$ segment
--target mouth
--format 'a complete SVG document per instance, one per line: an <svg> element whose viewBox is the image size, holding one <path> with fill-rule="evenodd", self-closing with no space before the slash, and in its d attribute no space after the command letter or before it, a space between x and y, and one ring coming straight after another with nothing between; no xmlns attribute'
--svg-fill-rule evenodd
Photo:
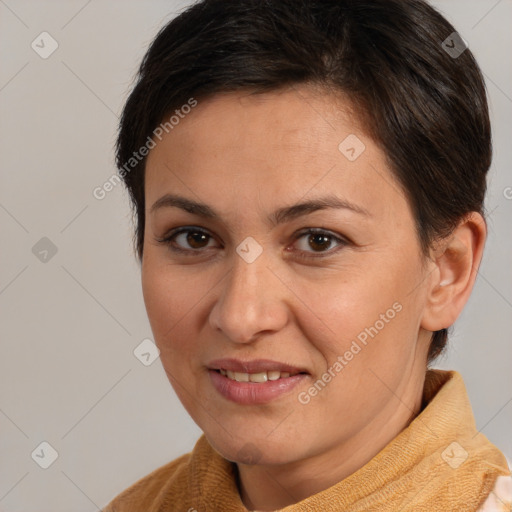
<svg viewBox="0 0 512 512"><path fill-rule="evenodd" d="M269 381L275 381L295 376L301 374L306 374L306 372L292 372L275 370L250 373L233 371L222 368L214 371L230 379L238 382L242 382L263 383Z"/></svg>
<svg viewBox="0 0 512 512"><path fill-rule="evenodd" d="M269 381L273 381L301 374L309 374L306 369L286 363L282 362L264 359L257 359L244 361L231 358L225 358L212 361L207 365L209 370L213 370L230 379L240 382L248 382L261 383Z"/></svg>
<svg viewBox="0 0 512 512"><path fill-rule="evenodd" d="M304 382L310 374L306 369L275 361L267 360L261 360L242 361L234 359L224 359L211 362L208 366L211 382L216 390L227 400L243 405L250 405L265 404L289 393L297 386Z"/></svg>

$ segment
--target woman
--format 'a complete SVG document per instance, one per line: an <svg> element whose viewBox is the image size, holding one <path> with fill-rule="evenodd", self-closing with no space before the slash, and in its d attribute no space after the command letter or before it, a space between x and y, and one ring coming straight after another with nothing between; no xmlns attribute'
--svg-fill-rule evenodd
<svg viewBox="0 0 512 512"><path fill-rule="evenodd" d="M184 406L204 433L192 452L154 471L115 498L105 511L370 511L495 510L509 506L510 474L504 455L477 431L462 379L458 373L427 369L447 342L447 330L460 314L473 288L487 235L483 207L491 151L489 117L482 75L469 49L448 22L424 1L202 0L171 21L156 37L141 65L138 81L122 113L116 161L132 199L137 219L136 238L146 308L165 372Z"/></svg>

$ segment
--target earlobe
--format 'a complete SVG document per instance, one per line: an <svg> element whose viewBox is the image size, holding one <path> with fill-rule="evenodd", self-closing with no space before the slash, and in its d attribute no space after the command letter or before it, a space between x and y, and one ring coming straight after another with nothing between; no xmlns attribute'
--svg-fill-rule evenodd
<svg viewBox="0 0 512 512"><path fill-rule="evenodd" d="M434 266L431 272L429 287L427 291L426 303L421 325L426 330L435 331L450 327L459 316L469 297L473 288L479 266L481 262L487 232L484 218L478 212L470 212L459 224L449 237L438 242L436 247L432 249L431 260Z"/></svg>

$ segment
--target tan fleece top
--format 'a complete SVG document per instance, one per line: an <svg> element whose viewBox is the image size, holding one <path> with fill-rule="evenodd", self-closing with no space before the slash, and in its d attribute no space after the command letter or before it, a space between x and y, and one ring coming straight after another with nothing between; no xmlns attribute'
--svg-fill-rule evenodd
<svg viewBox="0 0 512 512"><path fill-rule="evenodd" d="M406 428L370 461L354 473L335 485L297 503L283 508L279 512L448 512L480 512L512 510L504 491L497 496L495 484L510 490L512 481L505 457L485 436L477 431L463 380L456 371L428 370L426 377L424 392L424 409ZM248 512L240 499L236 477L236 465L220 456L202 435L192 451L157 469L134 484L110 502L103 512ZM489 509L492 500L497 504Z"/></svg>

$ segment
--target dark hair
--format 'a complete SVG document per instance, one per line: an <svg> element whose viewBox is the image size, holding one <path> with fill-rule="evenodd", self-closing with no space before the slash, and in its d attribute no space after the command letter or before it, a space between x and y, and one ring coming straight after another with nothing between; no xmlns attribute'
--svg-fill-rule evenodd
<svg viewBox="0 0 512 512"><path fill-rule="evenodd" d="M367 134L385 151L390 168L406 193L414 214L421 248L426 255L432 242L449 234L470 211L483 214L487 172L491 161L491 133L484 81L475 59L447 20L424 0L203 0L189 7L160 30L141 63L136 84L125 105L120 122L116 159L120 173L129 191L136 218L135 243L138 256L142 260L145 216L144 181L145 158L133 158L135 152L147 145L156 127L169 115L192 98L203 99L216 93L246 89L250 93L266 92L301 83L315 84L342 93L351 100ZM443 329L433 334L429 354L429 362L442 353L449 331Z"/></svg>

